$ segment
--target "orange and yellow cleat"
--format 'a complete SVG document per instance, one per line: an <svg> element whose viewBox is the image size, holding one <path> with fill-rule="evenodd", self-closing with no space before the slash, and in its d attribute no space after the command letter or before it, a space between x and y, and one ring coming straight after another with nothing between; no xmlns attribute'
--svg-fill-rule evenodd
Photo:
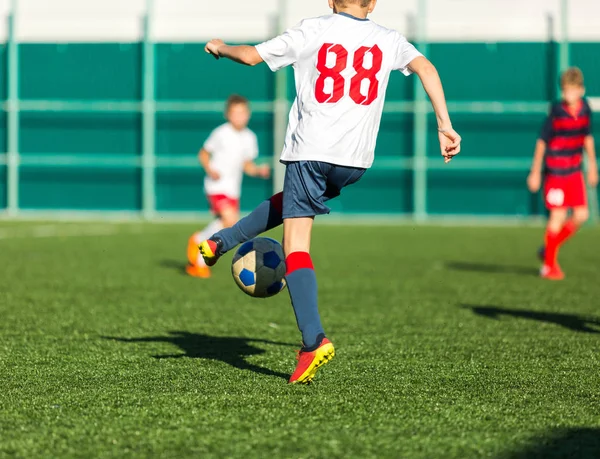
<svg viewBox="0 0 600 459"><path fill-rule="evenodd" d="M196 265L198 261L198 257L200 256L200 252L196 241L194 236L193 236L188 239L187 254L188 262L192 265Z"/></svg>
<svg viewBox="0 0 600 459"><path fill-rule="evenodd" d="M211 276L211 272L209 267L205 266L200 266L192 264L188 264L186 267L186 273L191 276L193 277L202 278L210 278Z"/></svg>
<svg viewBox="0 0 600 459"><path fill-rule="evenodd" d="M311 351L305 350L304 348L299 351L297 357L298 363L294 372L291 376L289 382L291 384L307 384L311 383L316 374L317 370L322 366L329 362L335 355L335 350L333 345L327 338L323 337L317 348Z"/></svg>

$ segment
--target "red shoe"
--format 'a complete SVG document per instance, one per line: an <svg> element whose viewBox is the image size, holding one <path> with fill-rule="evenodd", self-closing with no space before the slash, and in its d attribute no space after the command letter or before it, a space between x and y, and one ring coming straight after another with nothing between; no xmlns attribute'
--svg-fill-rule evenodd
<svg viewBox="0 0 600 459"><path fill-rule="evenodd" d="M309 351L303 348L299 351L297 357L298 363L294 372L291 376L289 382L291 384L309 384L313 379L318 369L330 361L335 355L335 350L333 344L325 337L323 336L317 348L313 350Z"/></svg>
<svg viewBox="0 0 600 459"><path fill-rule="evenodd" d="M186 273L191 276L193 277L202 278L210 278L211 276L211 272L209 267L205 266L200 266L189 264L186 267Z"/></svg>
<svg viewBox="0 0 600 459"><path fill-rule="evenodd" d="M563 280L565 276L559 265L555 264L554 266L543 265L540 271L540 277L550 280L558 281Z"/></svg>

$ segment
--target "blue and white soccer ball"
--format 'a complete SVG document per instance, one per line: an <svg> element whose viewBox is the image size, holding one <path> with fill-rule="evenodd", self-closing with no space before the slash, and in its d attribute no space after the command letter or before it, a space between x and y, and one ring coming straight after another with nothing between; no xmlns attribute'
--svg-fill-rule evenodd
<svg viewBox="0 0 600 459"><path fill-rule="evenodd" d="M282 247L276 240L263 237L259 237L244 243L240 246L233 257L232 264L232 273L235 281L242 291L253 297L264 298L272 296L283 290L286 285L284 277L286 272L285 258Z"/></svg>

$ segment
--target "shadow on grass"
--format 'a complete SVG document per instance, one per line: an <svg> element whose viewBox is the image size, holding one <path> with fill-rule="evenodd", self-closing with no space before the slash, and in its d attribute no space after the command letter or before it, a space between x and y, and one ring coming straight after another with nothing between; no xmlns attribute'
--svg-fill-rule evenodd
<svg viewBox="0 0 600 459"><path fill-rule="evenodd" d="M564 458L591 459L596 459L600 458L600 428L567 428L558 430L546 437L538 438L533 440L531 445L519 451L501 457L508 459L560 459Z"/></svg>
<svg viewBox="0 0 600 459"><path fill-rule="evenodd" d="M465 304L461 306L470 309L476 314L492 319L497 319L501 316L508 316L555 324L576 332L593 333L600 334L600 319L590 316L586 317L575 314L533 311L529 310L509 309L492 306L470 305Z"/></svg>
<svg viewBox="0 0 600 459"><path fill-rule="evenodd" d="M279 377L287 380L289 375L258 366L246 361L249 356L264 354L265 350L252 345L252 343L260 343L285 346L294 346L291 344L258 339L239 337L218 337L183 331L171 331L165 336L156 336L135 338L107 337L102 338L128 343L168 343L178 346L183 353L166 355L158 355L152 356L157 359L179 358L186 357L220 361L228 364L237 369L246 370L263 375Z"/></svg>
<svg viewBox="0 0 600 459"><path fill-rule="evenodd" d="M478 263L460 262L452 262L452 261L445 264L446 268L452 270L476 272L495 274L514 274L528 276L538 276L539 272L537 269L525 266L503 265Z"/></svg>
<svg viewBox="0 0 600 459"><path fill-rule="evenodd" d="M159 263L160 266L167 269L173 270L179 273L179 274L186 275L187 277L186 269L187 263L179 260L175 260L172 259L168 260L161 260Z"/></svg>

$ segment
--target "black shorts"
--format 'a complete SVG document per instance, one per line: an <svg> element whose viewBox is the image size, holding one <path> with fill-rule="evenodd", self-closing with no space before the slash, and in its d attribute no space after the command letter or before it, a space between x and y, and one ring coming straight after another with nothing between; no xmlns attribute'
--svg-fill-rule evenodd
<svg viewBox="0 0 600 459"><path fill-rule="evenodd" d="M340 195L342 188L357 182L364 174L367 169L342 166L316 161L298 161L296 162L285 162L286 168L284 182L282 214L283 218L312 217L330 213L330 208L324 203Z"/></svg>

